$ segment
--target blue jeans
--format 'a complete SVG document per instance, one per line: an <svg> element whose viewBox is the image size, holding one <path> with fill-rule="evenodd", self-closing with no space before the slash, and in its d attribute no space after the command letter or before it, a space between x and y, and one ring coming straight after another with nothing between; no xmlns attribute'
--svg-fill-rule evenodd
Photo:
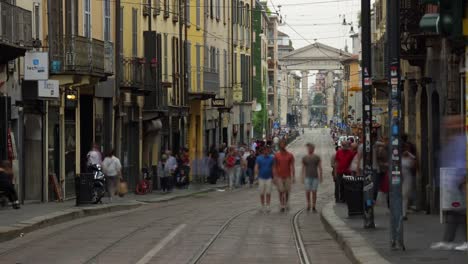
<svg viewBox="0 0 468 264"><path fill-rule="evenodd" d="M246 175L247 175L249 180L249 184L252 185L254 181L254 169L252 168L247 168Z"/></svg>

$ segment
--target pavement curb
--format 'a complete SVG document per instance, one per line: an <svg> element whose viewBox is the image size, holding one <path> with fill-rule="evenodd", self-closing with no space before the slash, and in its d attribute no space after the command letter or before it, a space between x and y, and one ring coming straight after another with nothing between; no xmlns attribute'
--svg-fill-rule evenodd
<svg viewBox="0 0 468 264"><path fill-rule="evenodd" d="M334 210L334 202L330 202L325 206L321 212L321 220L327 231L337 242L344 251L346 255L351 261L352 263L359 264L391 264L373 248L370 245L360 234L347 226L346 223L337 216Z"/></svg>
<svg viewBox="0 0 468 264"><path fill-rule="evenodd" d="M20 222L10 226L0 226L0 243L8 241L16 238L22 236L22 234L31 232L40 229L85 217L94 216L114 212L135 209L147 203L159 203L184 198L203 193L206 193L214 191L219 188L223 188L223 186L219 186L217 187L209 188L185 194L170 196L172 197L166 197L146 200L142 199L136 199L135 201L121 204L108 204L96 206L89 206L75 207L47 214L48 215L39 216Z"/></svg>

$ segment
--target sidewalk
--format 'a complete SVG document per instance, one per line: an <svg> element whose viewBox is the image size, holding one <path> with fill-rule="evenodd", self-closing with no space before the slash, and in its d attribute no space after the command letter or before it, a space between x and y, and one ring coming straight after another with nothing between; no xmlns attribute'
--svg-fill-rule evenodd
<svg viewBox="0 0 468 264"><path fill-rule="evenodd" d="M404 222L404 228L405 232L404 236L406 252L390 250L390 224L389 220L390 214L387 208L377 206L375 209L375 222L378 228L370 230L363 229L363 220L361 216L349 218L347 212L347 206L344 204L336 204L332 202L325 207L322 212L322 220L329 231L344 249L348 256L352 259L354 263L404 263L412 264L435 263L446 263L451 264L468 263L468 254L463 252L451 251L436 251L429 248L431 243L440 241L442 237L443 227L440 223L438 215L427 215L423 213L408 213L409 220ZM457 237L457 242L461 242L461 238Z"/></svg>
<svg viewBox="0 0 468 264"><path fill-rule="evenodd" d="M129 194L122 198L116 196L110 204L107 198L103 198L103 204L93 205L86 205L75 207L75 200L66 201L61 203L53 202L48 203L26 204L22 206L20 210L14 210L10 207L0 208L0 242L13 239L24 233L33 231L41 228L84 217L118 211L133 209L147 203L158 203L186 197L201 193L213 191L219 188L226 188L225 184L210 185L206 184L191 184L188 189L176 189L170 193L164 194L158 191L145 195L141 195Z"/></svg>

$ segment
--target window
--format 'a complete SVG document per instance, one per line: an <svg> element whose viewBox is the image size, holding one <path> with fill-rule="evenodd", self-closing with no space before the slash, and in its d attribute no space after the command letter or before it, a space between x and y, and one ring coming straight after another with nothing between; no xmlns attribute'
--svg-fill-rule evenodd
<svg viewBox="0 0 468 264"><path fill-rule="evenodd" d="M84 29L83 33L85 37L90 38L91 38L91 0L84 0Z"/></svg>
<svg viewBox="0 0 468 264"><path fill-rule="evenodd" d="M201 16L200 11L201 13L200 6L200 1L202 0L196 0L196 25L197 29L200 29L201 23Z"/></svg>
<svg viewBox="0 0 468 264"><path fill-rule="evenodd" d="M179 0L173 0L173 8L172 12L173 16L173 21L176 22L178 21L179 15L179 11L180 7L179 4Z"/></svg>
<svg viewBox="0 0 468 264"><path fill-rule="evenodd" d="M190 0L186 0L185 3L186 4L185 7L185 16L186 26L190 26L191 25L190 14L191 16Z"/></svg>
<svg viewBox="0 0 468 264"><path fill-rule="evenodd" d="M213 19L214 17L214 9L213 0L209 0L210 9L209 13L210 11L210 18Z"/></svg>
<svg viewBox="0 0 468 264"><path fill-rule="evenodd" d="M200 77L201 71L200 73L201 69L201 47L197 42L196 47L196 74L197 72L196 81L196 90L199 91L201 86L201 75Z"/></svg>
<svg viewBox="0 0 468 264"><path fill-rule="evenodd" d="M228 56L227 51L228 50L224 49L224 62L223 60L224 66L224 87L226 88L228 85Z"/></svg>
<svg viewBox="0 0 468 264"><path fill-rule="evenodd" d="M168 34L166 33L164 33L163 40L163 49L164 63L163 67L164 75L164 80L167 81L168 81Z"/></svg>
<svg viewBox="0 0 468 264"><path fill-rule="evenodd" d="M216 56L216 48L212 47L210 49L210 53L209 57L210 61L210 69L212 72L216 72L217 66L216 61L217 63Z"/></svg>
<svg viewBox="0 0 468 264"><path fill-rule="evenodd" d="M120 44L120 54L123 54L123 45L124 33L123 29L124 21L123 22L124 14L124 7L120 7L120 23L119 27L120 33L120 40L119 38Z"/></svg>
<svg viewBox="0 0 468 264"><path fill-rule="evenodd" d="M238 0L232 0L232 22L233 24L237 24L238 20L237 22L237 4Z"/></svg>
<svg viewBox="0 0 468 264"><path fill-rule="evenodd" d="M110 41L111 39L111 18L110 1L112 0L104 0L103 5L104 3L104 41Z"/></svg>
<svg viewBox="0 0 468 264"><path fill-rule="evenodd" d="M216 18L219 22L220 19L221 13L221 0L216 0Z"/></svg>
<svg viewBox="0 0 468 264"><path fill-rule="evenodd" d="M245 22L246 27L249 28L250 26L250 21L251 17L250 16L250 9L249 5L246 5L245 9L246 13Z"/></svg>
<svg viewBox="0 0 468 264"><path fill-rule="evenodd" d="M170 11L169 10L169 0L164 0L164 17L165 19L169 18Z"/></svg>
<svg viewBox="0 0 468 264"><path fill-rule="evenodd" d="M187 71L186 73L187 77L187 88L190 92L192 84L191 82L192 80L191 69L191 51L192 45L191 47L191 42L188 41L187 44L187 59L186 63L188 66L186 67Z"/></svg>
<svg viewBox="0 0 468 264"><path fill-rule="evenodd" d="M40 39L40 3L34 3L34 38L36 39Z"/></svg>
<svg viewBox="0 0 468 264"><path fill-rule="evenodd" d="M221 64L220 63L220 52L218 48L216 50L216 72L219 73L220 73Z"/></svg>
<svg viewBox="0 0 468 264"><path fill-rule="evenodd" d="M223 0L223 7L222 5L223 13L223 23L226 24L226 17L227 19L226 12L227 8L226 1L228 0Z"/></svg>
<svg viewBox="0 0 468 264"><path fill-rule="evenodd" d="M241 1L239 5L238 3L238 24L242 26L243 24L243 2Z"/></svg>
<svg viewBox="0 0 468 264"><path fill-rule="evenodd" d="M138 9L134 8L132 8L132 56L134 57L138 57L138 23Z"/></svg>
<svg viewBox="0 0 468 264"><path fill-rule="evenodd" d="M155 0L154 3L155 9L154 13L157 17L160 14L161 10L161 0Z"/></svg>

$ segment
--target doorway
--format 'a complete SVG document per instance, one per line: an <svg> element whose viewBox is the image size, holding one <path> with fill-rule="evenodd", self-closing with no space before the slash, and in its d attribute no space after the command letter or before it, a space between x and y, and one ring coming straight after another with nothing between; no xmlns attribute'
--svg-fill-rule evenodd
<svg viewBox="0 0 468 264"><path fill-rule="evenodd" d="M80 95L80 151L81 155L80 159L81 161L81 172L87 172L87 159L86 157L93 143L94 130L93 117L93 95Z"/></svg>
<svg viewBox="0 0 468 264"><path fill-rule="evenodd" d="M429 151L428 146L428 103L427 97L426 89L423 85L420 100L421 135L420 144L421 148L419 153L420 157L420 201L419 203L420 207L430 213L430 199L428 196L429 192L428 191L430 187L429 182L428 163L429 165L428 155Z"/></svg>
<svg viewBox="0 0 468 264"><path fill-rule="evenodd" d="M43 171L44 167L43 160L43 119L41 114L32 112L30 113L25 113L24 118L24 192L24 199L31 201L43 201L45 197L43 197Z"/></svg>

